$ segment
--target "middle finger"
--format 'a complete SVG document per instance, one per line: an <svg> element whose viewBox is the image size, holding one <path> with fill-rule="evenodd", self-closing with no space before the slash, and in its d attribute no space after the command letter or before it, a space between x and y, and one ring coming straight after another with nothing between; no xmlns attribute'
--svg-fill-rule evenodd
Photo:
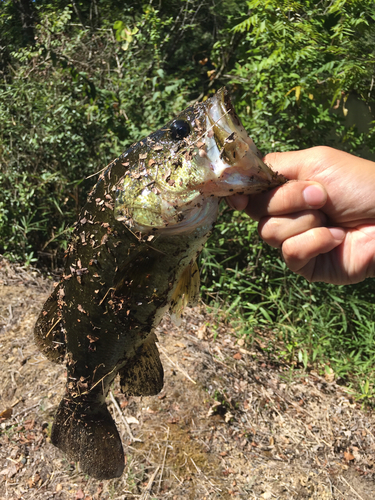
<svg viewBox="0 0 375 500"><path fill-rule="evenodd" d="M318 227L325 226L327 221L325 214L318 210L307 210L285 216L273 217L266 217L261 219L258 228L259 233L263 240L273 247L279 248L285 240L309 230Z"/></svg>

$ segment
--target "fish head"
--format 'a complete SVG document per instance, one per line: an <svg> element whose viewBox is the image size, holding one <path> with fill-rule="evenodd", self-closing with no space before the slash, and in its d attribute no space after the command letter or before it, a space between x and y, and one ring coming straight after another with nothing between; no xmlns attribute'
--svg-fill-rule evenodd
<svg viewBox="0 0 375 500"><path fill-rule="evenodd" d="M129 168L118 184L115 207L115 218L142 232L157 231L178 232L196 229L200 225L211 225L216 218L219 200L223 197L235 194L252 194L274 188L286 182L285 178L272 171L262 160L262 156L242 125L233 107L227 89L221 89L213 97L189 107L163 127L135 145L120 158Z"/></svg>

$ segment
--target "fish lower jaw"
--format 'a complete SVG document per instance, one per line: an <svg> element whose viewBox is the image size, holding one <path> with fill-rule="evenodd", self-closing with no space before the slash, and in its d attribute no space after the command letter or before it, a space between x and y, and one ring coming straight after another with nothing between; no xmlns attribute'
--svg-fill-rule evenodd
<svg viewBox="0 0 375 500"><path fill-rule="evenodd" d="M232 173L229 175L224 175L216 180L210 180L200 187L200 192L206 196L224 197L231 196L235 194L241 194L250 195L270 190L286 182L278 177L272 178L254 175L244 175L236 173Z"/></svg>
<svg viewBox="0 0 375 500"><path fill-rule="evenodd" d="M170 236L194 232L199 228L203 231L209 232L212 228L213 224L217 217L219 201L217 196L208 197L200 195L197 199L185 206L179 207L179 216L177 221L175 217L170 219L166 214L164 225L148 226L133 221L133 225L132 230L139 231L144 234L149 234L150 232L156 236L161 234Z"/></svg>

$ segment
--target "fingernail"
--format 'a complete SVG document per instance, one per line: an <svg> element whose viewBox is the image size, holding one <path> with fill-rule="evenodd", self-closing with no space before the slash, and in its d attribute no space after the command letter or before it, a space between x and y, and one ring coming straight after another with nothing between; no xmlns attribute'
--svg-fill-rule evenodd
<svg viewBox="0 0 375 500"><path fill-rule="evenodd" d="M328 229L335 240L341 241L345 238L346 232L342 228L338 228L330 227Z"/></svg>
<svg viewBox="0 0 375 500"><path fill-rule="evenodd" d="M308 205L312 207L320 207L325 203L326 199L326 193L322 187L318 185L310 185L304 189L303 194L305 200Z"/></svg>
<svg viewBox="0 0 375 500"><path fill-rule="evenodd" d="M236 210L235 206L234 206L232 201L232 197L226 197L225 200L227 202L228 206L234 210Z"/></svg>
<svg viewBox="0 0 375 500"><path fill-rule="evenodd" d="M231 208L235 210L240 211L244 210L247 206L249 201L248 197L245 195L232 195L234 196L227 197L226 200L228 204Z"/></svg>

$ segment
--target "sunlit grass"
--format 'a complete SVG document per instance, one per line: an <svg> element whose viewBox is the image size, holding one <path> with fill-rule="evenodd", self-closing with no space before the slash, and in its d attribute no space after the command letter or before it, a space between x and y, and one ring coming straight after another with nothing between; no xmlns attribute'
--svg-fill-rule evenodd
<svg viewBox="0 0 375 500"><path fill-rule="evenodd" d="M375 394L374 386L375 348L375 288L371 280L352 286L336 286L323 283L309 284L305 279L290 272L281 258L280 252L262 243L257 233L256 224L244 215L223 209L216 231L201 255L201 270L203 298L209 304L221 309L235 326L239 336L245 336L250 342L260 329L272 331L272 342L268 342L267 349L274 358L305 370L316 369L323 375L331 370L346 385L352 388L358 399L369 403Z"/></svg>

